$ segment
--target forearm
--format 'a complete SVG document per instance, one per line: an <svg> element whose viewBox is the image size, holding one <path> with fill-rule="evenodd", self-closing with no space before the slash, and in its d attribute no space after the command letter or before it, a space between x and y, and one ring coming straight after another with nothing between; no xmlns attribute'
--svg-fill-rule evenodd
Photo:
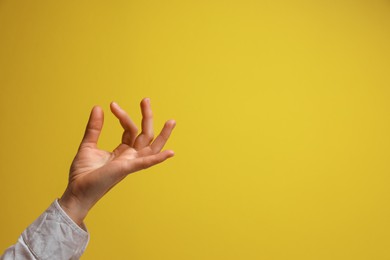
<svg viewBox="0 0 390 260"><path fill-rule="evenodd" d="M66 213L60 206L56 200L47 210L24 231L16 244L7 249L1 257L2 260L21 259L25 260L30 259L56 259L60 260L64 259L78 259L84 251L89 241L89 235L84 224L77 225Z"/></svg>

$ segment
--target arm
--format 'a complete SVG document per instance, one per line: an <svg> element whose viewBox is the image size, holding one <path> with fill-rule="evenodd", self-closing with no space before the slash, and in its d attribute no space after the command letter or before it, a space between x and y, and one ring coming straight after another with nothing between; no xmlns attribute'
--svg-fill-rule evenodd
<svg viewBox="0 0 390 260"><path fill-rule="evenodd" d="M143 99L141 103L142 121L142 130L139 135L137 128L125 111L120 108L116 103L111 103L110 107L112 112L118 119L124 130L121 143L111 152L102 150L97 147L97 142L103 126L103 110L99 107L94 107L91 112L84 136L70 169L68 184L66 189L61 198L53 203L39 218L24 231L15 245L7 249L1 259L78 259L86 248L89 238L86 228L83 222L89 211L106 193L129 174L152 166L162 162L174 155L172 150L161 151L175 126L175 120L168 120L158 136L154 140L152 112L149 99Z"/></svg>
<svg viewBox="0 0 390 260"><path fill-rule="evenodd" d="M65 213L56 200L50 206L42 215L29 226L26 229L19 238L16 244L8 248L0 258L3 260L15 260L13 259L29 260L60 259L58 260L73 259L79 259L88 244L89 239L89 235L84 225L81 227L75 224L73 220Z"/></svg>

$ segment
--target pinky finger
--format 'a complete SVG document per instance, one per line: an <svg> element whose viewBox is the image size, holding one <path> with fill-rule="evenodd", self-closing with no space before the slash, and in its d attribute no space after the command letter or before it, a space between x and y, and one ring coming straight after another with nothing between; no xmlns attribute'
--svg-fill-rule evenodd
<svg viewBox="0 0 390 260"><path fill-rule="evenodd" d="M148 168L164 161L169 158L173 157L174 156L174 152L170 150L166 150L162 152L157 154L156 154L143 157L140 157L130 162L129 168L131 168L129 172L133 172Z"/></svg>

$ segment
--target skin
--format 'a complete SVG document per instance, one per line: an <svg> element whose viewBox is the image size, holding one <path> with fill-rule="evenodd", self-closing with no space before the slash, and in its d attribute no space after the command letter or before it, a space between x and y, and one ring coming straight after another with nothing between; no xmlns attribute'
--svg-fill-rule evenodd
<svg viewBox="0 0 390 260"><path fill-rule="evenodd" d="M111 152L99 149L97 146L98 140L103 126L104 116L102 108L98 106L93 107L82 141L70 169L68 185L59 202L64 211L71 217L74 222L81 226L90 209L112 188L129 174L158 164L173 156L174 152L171 150L162 151L175 125L175 120L168 120L158 136L154 139L153 122L153 116L149 98L145 98L141 101L142 123L141 122L142 130L138 135L138 130L136 126L124 110L119 107L114 101L110 105L111 111L119 121L124 131L122 137L121 143Z"/></svg>

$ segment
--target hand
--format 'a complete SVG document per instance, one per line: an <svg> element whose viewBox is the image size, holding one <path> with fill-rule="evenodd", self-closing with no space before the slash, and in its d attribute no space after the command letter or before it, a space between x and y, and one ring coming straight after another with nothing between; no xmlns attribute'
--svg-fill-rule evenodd
<svg viewBox="0 0 390 260"><path fill-rule="evenodd" d="M145 98L141 101L142 123L142 131L138 136L138 129L124 110L121 109L116 103L112 102L110 106L112 113L118 118L120 123L124 130L122 137L122 142L111 152L102 150L97 147L97 142L103 126L103 111L100 107L96 106L92 109L85 133L77 153L71 165L68 185L59 202L62 207L69 216L79 225L81 225L88 212L98 200L102 198L108 191L129 174L152 166L162 162L174 155L173 151L169 150L161 151L167 141L175 125L175 121L171 120L167 121L159 135L154 139L152 112L149 99Z"/></svg>

